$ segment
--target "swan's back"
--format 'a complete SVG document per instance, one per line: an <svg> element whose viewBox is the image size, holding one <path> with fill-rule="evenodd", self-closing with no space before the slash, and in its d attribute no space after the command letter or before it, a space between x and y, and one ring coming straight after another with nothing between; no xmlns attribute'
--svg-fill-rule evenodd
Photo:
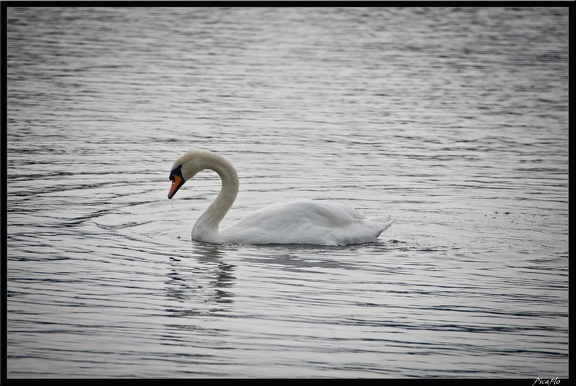
<svg viewBox="0 0 576 386"><path fill-rule="evenodd" d="M379 222L368 220L360 212L338 203L309 200L303 200L271 205L254 212L243 218L232 226L220 230L220 234L226 242L246 244L266 244L285 243L331 245L343 245L375 242L380 234L391 225L390 216Z"/></svg>

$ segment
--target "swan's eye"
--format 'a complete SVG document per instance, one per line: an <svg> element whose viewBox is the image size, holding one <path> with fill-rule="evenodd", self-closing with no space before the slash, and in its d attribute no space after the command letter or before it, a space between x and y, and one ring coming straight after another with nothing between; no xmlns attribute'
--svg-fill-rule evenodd
<svg viewBox="0 0 576 386"><path fill-rule="evenodd" d="M182 165L179 165L179 166L175 168L171 171L169 176L169 180L173 180L174 179L174 175L178 176L178 177L182 178L181 169Z"/></svg>

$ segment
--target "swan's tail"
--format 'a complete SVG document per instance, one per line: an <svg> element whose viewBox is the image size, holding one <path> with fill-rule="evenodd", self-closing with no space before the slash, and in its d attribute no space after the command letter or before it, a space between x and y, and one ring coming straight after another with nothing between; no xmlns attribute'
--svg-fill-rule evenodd
<svg viewBox="0 0 576 386"><path fill-rule="evenodd" d="M381 218L374 219L374 221L380 224L379 234L383 232L383 231L387 229L391 226L395 219L389 215Z"/></svg>

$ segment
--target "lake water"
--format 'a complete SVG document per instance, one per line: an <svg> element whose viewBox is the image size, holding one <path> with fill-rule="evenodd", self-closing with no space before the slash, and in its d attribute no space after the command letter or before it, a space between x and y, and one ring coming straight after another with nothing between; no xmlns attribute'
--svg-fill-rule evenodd
<svg viewBox="0 0 576 386"><path fill-rule="evenodd" d="M531 378L568 378L568 8L8 8L7 220L7 377L178 377L476 377ZM218 152L235 165L240 176L240 193L223 226L267 204L289 199L312 198L342 202L374 218L390 214L397 220L375 243L345 247L214 245L191 241L191 227L221 188L217 175L206 171L187 183L172 200L167 200L170 168L178 156L193 146Z"/></svg>

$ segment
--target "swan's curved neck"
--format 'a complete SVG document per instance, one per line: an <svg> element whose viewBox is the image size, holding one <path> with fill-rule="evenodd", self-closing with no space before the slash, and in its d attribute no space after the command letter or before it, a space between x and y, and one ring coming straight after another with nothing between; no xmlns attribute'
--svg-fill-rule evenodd
<svg viewBox="0 0 576 386"><path fill-rule="evenodd" d="M216 172L220 176L222 184L221 189L217 197L207 209L199 218L193 228L191 238L204 241L215 242L219 242L218 226L232 205L238 193L239 183L237 172L231 164L222 157L216 156L206 161L205 169L210 169Z"/></svg>

